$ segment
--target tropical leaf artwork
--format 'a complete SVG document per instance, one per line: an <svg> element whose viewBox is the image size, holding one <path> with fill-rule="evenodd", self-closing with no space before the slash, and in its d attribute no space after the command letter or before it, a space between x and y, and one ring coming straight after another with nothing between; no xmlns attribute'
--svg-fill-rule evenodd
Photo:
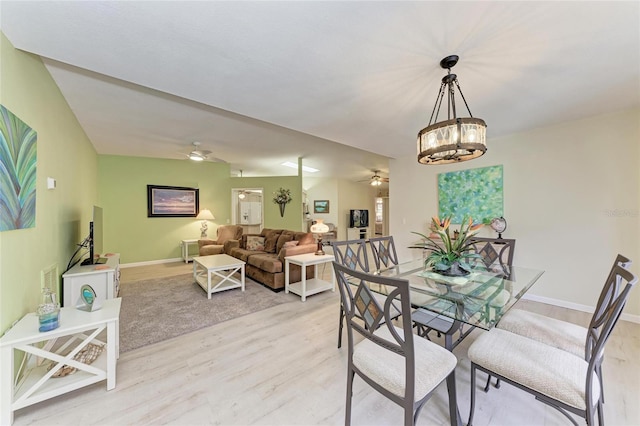
<svg viewBox="0 0 640 426"><path fill-rule="evenodd" d="M461 223L464 217L472 217L480 223L486 223L496 217L504 216L503 187L503 165L493 166L438 174L439 217L452 217L451 222L456 224Z"/></svg>
<svg viewBox="0 0 640 426"><path fill-rule="evenodd" d="M36 185L37 133L5 107L0 104L0 231L5 231L35 227Z"/></svg>

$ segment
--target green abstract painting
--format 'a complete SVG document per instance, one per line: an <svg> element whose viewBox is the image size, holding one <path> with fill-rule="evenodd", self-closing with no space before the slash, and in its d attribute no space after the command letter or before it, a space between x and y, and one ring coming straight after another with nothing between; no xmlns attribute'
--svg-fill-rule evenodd
<svg viewBox="0 0 640 426"><path fill-rule="evenodd" d="M479 223L504 215L503 190L503 165L438 174L439 217L452 216L452 223L461 223L465 216L473 218L474 223Z"/></svg>
<svg viewBox="0 0 640 426"><path fill-rule="evenodd" d="M0 231L5 231L35 227L36 183L37 136L36 132L2 105L0 105Z"/></svg>

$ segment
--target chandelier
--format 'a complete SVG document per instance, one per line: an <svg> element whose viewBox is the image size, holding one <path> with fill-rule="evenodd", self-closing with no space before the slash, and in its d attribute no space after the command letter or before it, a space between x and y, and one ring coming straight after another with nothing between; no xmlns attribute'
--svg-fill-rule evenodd
<svg viewBox="0 0 640 426"><path fill-rule="evenodd" d="M481 119L473 117L459 85L456 74L451 74L451 69L458 61L459 57L455 55L445 57L440 62L441 67L448 70L448 74L442 78L441 86L428 125L418 133L417 142L418 162L422 164L446 164L470 160L482 156L486 151L486 123ZM470 116L465 118L457 117L455 101L455 88L457 88ZM436 123L445 93L447 100L447 120Z"/></svg>

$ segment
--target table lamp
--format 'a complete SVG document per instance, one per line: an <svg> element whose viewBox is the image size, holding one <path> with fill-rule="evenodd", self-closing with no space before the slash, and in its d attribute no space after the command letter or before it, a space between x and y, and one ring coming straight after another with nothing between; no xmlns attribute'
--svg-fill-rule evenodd
<svg viewBox="0 0 640 426"><path fill-rule="evenodd" d="M201 238L206 238L207 236L208 224L207 220L215 220L215 218L212 213L209 209L204 209L200 211L201 212L197 215L196 219L202 220L201 229Z"/></svg>
<svg viewBox="0 0 640 426"><path fill-rule="evenodd" d="M322 219L318 219L315 224L310 227L311 232L318 237L318 243L317 250L315 255L325 255L322 244L322 237L325 233L329 231L328 225L324 224Z"/></svg>

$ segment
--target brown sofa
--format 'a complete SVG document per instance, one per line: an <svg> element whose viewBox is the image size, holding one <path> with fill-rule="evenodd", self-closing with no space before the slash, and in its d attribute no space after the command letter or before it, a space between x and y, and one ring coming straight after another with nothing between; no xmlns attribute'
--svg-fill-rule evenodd
<svg viewBox="0 0 640 426"><path fill-rule="evenodd" d="M217 240L205 239L201 239L198 241L199 249L199 256L222 254L224 253L224 245L226 241L233 240L238 240L242 237L243 229L241 226L235 225L224 225L217 228Z"/></svg>
<svg viewBox="0 0 640 426"><path fill-rule="evenodd" d="M317 246L312 233L291 231L279 229L279 230L264 228L260 234L244 234L240 239L227 241L224 245L224 253L242 260L246 262L245 275L255 280L274 290L283 290L285 285L284 257L306 253L315 253ZM294 265L290 265L290 282L296 282L301 280L301 267ZM306 273L307 279L314 278L314 266L308 266Z"/></svg>

